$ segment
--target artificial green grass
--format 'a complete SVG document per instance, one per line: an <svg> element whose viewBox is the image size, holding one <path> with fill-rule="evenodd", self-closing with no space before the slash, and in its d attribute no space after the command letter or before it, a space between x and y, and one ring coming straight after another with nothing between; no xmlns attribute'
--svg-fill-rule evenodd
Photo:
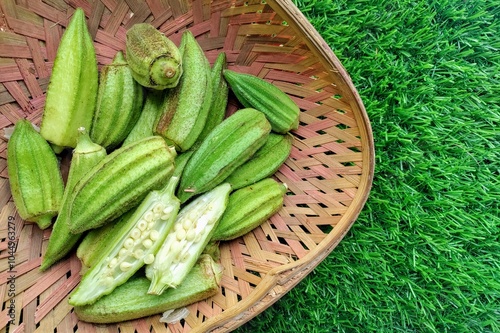
<svg viewBox="0 0 500 333"><path fill-rule="evenodd" d="M373 128L376 150L376 163L374 183L368 202L348 234L329 257L282 299L239 329L235 332L307 332L315 333L338 332L500 332L500 214L499 210L500 180L500 0L437 0L419 1L397 0L295 0L296 4L332 48L350 74L364 102Z"/></svg>

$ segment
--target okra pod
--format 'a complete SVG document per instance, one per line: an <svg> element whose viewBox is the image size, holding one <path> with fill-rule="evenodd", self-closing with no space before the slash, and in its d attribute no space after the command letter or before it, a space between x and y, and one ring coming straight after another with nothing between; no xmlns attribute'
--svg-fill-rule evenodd
<svg viewBox="0 0 500 333"><path fill-rule="evenodd" d="M170 289L166 291L160 296L147 294L150 282L147 278L141 276L132 278L124 284L118 287L110 294L101 298L91 305L81 306L75 306L75 312L78 318L83 321L102 324L109 323L121 322L158 314L168 310L180 308L213 296L218 292L220 282L222 275L222 266L214 261L209 255L201 255L199 261L193 268L179 286L175 289Z"/></svg>

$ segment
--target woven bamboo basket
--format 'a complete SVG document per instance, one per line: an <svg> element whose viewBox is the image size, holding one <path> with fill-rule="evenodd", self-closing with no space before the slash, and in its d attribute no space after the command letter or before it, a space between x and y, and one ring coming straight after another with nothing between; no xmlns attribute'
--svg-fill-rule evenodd
<svg viewBox="0 0 500 333"><path fill-rule="evenodd" d="M346 71L329 47L296 7L288 0L31 0L1 0L0 6L0 295L2 302L0 330L4 332L225 332L235 329L262 312L291 289L319 264L338 244L354 222L368 197L374 169L374 149L370 124L361 100ZM220 50L226 52L230 69L255 74L273 83L291 96L301 109L300 126L294 133L293 152L274 177L287 184L289 189L282 209L260 227L240 238L220 245L224 273L219 293L215 296L189 306L189 315L179 322L167 325L159 322L160 315L111 325L92 325L78 320L67 300L69 292L80 282L80 263L74 254L44 273L38 270L51 229L42 231L34 224L24 222L16 212L10 193L6 164L7 141L3 131L23 117L39 125L43 110L46 90L61 34L76 7L82 7L87 15L89 29L94 39L99 65L110 63L117 50L124 50L125 31L135 23L148 21L178 44L182 31L188 29L193 32L212 64ZM233 97L228 106L228 113L240 107Z"/></svg>

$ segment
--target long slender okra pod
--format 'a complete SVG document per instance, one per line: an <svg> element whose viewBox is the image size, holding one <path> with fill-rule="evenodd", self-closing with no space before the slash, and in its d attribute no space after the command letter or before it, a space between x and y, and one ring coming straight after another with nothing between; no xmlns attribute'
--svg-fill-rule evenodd
<svg viewBox="0 0 500 333"><path fill-rule="evenodd" d="M67 255L77 243L82 234L72 234L69 230L68 216L68 211L70 204L69 196L74 190L76 184L86 173L106 156L106 150L101 146L91 141L90 137L85 128L78 128L79 134L77 144L72 155L70 167L62 201L61 208L53 227L40 269L43 271L47 269L55 263Z"/></svg>

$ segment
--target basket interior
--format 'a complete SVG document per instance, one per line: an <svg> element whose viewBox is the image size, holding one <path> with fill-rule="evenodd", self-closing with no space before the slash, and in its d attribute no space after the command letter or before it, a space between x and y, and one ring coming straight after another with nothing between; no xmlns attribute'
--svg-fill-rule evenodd
<svg viewBox="0 0 500 333"><path fill-rule="evenodd" d="M3 306L0 327L21 328L27 332L69 332L78 327L78 332L116 332L153 331L157 332L224 331L237 327L268 307L297 283L333 250L355 219L367 196L373 166L369 125L356 92L336 58L326 59L323 53L311 46L314 30L309 36L294 17L287 17L284 5L293 6L286 1L132 0L121 1L113 0L2 0L0 7L0 142L0 281ZM235 241L220 243L222 264L225 268L220 292L216 296L189 306L190 314L185 320L169 325L159 323L157 316L102 327L78 321L67 301L68 293L78 284L80 264L74 255L42 274L38 269L51 229L42 231L35 225L23 222L17 214L10 195L6 165L6 142L3 129L13 125L18 119L26 118L37 124L41 122L46 90L59 39L75 7L82 7L87 15L89 28L94 39L99 65L109 64L116 52L124 49L125 31L135 23L148 21L178 44L183 30L191 29L212 64L220 51L226 52L229 69L254 74L271 82L291 96L301 109L299 130L293 131L294 141L292 154L275 175L276 179L287 184L288 190L283 209L260 227ZM9 295L9 229L14 229L17 246L15 257L15 294ZM8 307L13 299L16 305L15 322L8 324ZM241 107L232 96L228 108L228 114Z"/></svg>

